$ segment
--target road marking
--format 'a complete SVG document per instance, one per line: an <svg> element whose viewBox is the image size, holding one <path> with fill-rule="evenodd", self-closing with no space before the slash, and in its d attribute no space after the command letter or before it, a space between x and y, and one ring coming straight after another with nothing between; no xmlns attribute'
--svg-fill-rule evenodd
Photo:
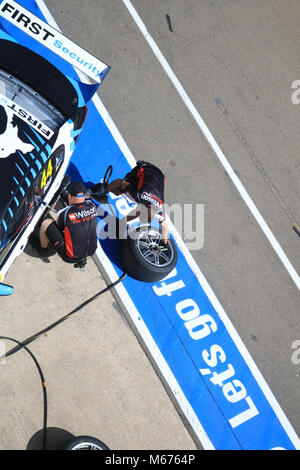
<svg viewBox="0 0 300 470"><path fill-rule="evenodd" d="M122 0L127 9L157 58L186 106L191 113L200 129L210 145L244 201L259 225L295 284L298 290L300 290L300 278L265 221L241 182L235 173L233 169L213 136L183 87L179 81L147 29L141 18L133 6L130 0Z"/></svg>
<svg viewBox="0 0 300 470"><path fill-rule="evenodd" d="M168 220L171 232L178 246L207 296L223 322L227 330L264 394L277 416L282 426L293 443L296 448L300 450L300 441L294 430L281 408L250 355L230 320L220 304L210 286L172 223ZM136 307L125 288L122 284L118 284L115 289L120 300L132 319L136 328L140 334L147 348L156 362L161 372L195 433L205 449L214 449L213 445L190 404L186 398L173 374L142 319ZM95 106L129 164L134 167L136 161L131 152L101 101L97 94L92 100ZM113 282L119 277L100 245L98 244L96 255L99 263L103 266L110 281ZM58 29L59 28L45 4L43 0L35 0L42 13L49 23Z"/></svg>
<svg viewBox="0 0 300 470"><path fill-rule="evenodd" d="M207 450L215 450L213 445L207 434L201 424L194 410L188 401L183 392L169 366L154 340L135 305L123 284L118 283L115 288L117 296L123 307L130 316L131 320L155 362L174 396L175 396L179 406L183 412L193 431L203 446ZM98 241L98 246L96 254L102 268L104 267L109 282L115 282L119 277L111 263L104 252Z"/></svg>
<svg viewBox="0 0 300 470"><path fill-rule="evenodd" d="M215 450L213 445L207 434L201 424L195 412L185 396L169 366L152 337L147 327L143 321L136 307L125 288L122 284L117 284L114 289L120 301L126 310L156 363L166 382L170 388L193 431L203 446L205 450ZM101 101L97 94L92 99L95 106L131 167L135 166L136 162L131 152ZM110 261L107 257L98 240L98 247L95 254L98 262L104 269L110 283L115 282L119 277ZM59 31L59 27L45 4L43 0L36 0L36 3L49 24ZM76 71L80 77L81 75L80 71Z"/></svg>

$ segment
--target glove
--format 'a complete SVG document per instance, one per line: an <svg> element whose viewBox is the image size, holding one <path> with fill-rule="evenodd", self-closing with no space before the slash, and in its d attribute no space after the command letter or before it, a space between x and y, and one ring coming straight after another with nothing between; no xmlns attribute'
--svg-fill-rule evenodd
<svg viewBox="0 0 300 470"><path fill-rule="evenodd" d="M62 200L68 204L69 204L68 201L68 193L66 188L63 188L60 194L60 196L62 199Z"/></svg>
<svg viewBox="0 0 300 470"><path fill-rule="evenodd" d="M105 203L108 201L107 192L108 192L106 183L100 182L91 188L91 197L97 200L98 202Z"/></svg>

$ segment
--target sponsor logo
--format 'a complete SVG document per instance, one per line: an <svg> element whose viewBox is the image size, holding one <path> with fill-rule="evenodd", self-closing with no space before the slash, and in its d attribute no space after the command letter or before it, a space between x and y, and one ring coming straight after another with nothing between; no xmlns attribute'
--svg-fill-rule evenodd
<svg viewBox="0 0 300 470"><path fill-rule="evenodd" d="M90 209L86 209L76 212L69 214L68 215L70 221L74 223L74 222L87 220L91 217L95 217L96 215L96 209L97 208L93 207Z"/></svg>
<svg viewBox="0 0 300 470"><path fill-rule="evenodd" d="M48 139L52 137L54 133L53 131L34 116L16 103L5 97L4 95L0 94L0 105L3 105L5 108L10 110L14 114L27 123L38 132L43 135Z"/></svg>
<svg viewBox="0 0 300 470"><path fill-rule="evenodd" d="M48 48L99 83L101 82L109 68L109 67L71 41L56 30L16 2L12 0L3 2L0 6L0 15L5 19Z"/></svg>
<svg viewBox="0 0 300 470"><path fill-rule="evenodd" d="M55 40L54 45L57 49L60 49L62 53L68 56L72 60L77 61L75 62L79 65L76 65L77 67L81 65L86 71L90 71L93 75L94 77L99 78L101 74L99 69L94 65L92 61L87 61L79 54L73 50L71 50L67 47L64 46L63 42L59 40Z"/></svg>
<svg viewBox="0 0 300 470"><path fill-rule="evenodd" d="M152 205L157 206L155 207L161 208L161 203L150 194L145 192L143 192L140 197L141 197L141 199L148 202Z"/></svg>
<svg viewBox="0 0 300 470"><path fill-rule="evenodd" d="M24 154L31 152L34 148L34 146L30 144L23 142L20 138L18 134L19 130L18 126L13 125L13 113L11 109L4 107L4 111L7 117L7 123L5 131L0 136L0 159L7 158L11 155L17 152L17 149Z"/></svg>
<svg viewBox="0 0 300 470"><path fill-rule="evenodd" d="M73 222L77 220L76 215L74 214L68 214L69 220Z"/></svg>
<svg viewBox="0 0 300 470"><path fill-rule="evenodd" d="M14 1L9 2L4 2L4 4L1 8L1 13L4 18L9 19L13 23L17 23L21 29L26 28L34 35L42 35L42 40L45 41L50 37L55 35L52 32L45 28L45 24L41 21L37 22L32 20L28 15L24 13L25 9L24 9Z"/></svg>

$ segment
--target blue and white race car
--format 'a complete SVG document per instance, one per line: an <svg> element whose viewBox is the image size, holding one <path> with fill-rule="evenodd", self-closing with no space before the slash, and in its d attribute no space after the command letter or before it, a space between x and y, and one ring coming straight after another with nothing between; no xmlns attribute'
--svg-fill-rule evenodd
<svg viewBox="0 0 300 470"><path fill-rule="evenodd" d="M50 204L60 187L85 120L88 102L92 97L108 72L109 67L78 46L24 7L13 0L7 1L1 0L0 5L0 295L12 294L13 288L2 283L7 272L17 256L23 251L30 235L45 210L46 204ZM74 67L80 71L75 73Z"/></svg>

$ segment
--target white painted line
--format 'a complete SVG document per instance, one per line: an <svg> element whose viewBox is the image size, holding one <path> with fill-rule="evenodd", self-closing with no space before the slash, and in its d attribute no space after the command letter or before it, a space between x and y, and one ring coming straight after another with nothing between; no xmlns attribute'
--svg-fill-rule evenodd
<svg viewBox="0 0 300 470"><path fill-rule="evenodd" d="M170 231L174 237L179 248L185 257L189 265L222 321L252 373L254 377L274 411L290 439L296 449L300 449L300 441L277 401L254 362L245 346L201 271L175 228L168 219ZM142 320L133 302L128 293L122 284L118 284L115 288L123 304L133 321L148 349L151 353L167 383L174 394L182 410L202 444L205 450L215 449L182 391L179 385L146 326ZM131 152L111 118L108 112L97 95L92 99L96 107L122 152L130 165L134 166L136 162ZM101 264L112 282L117 280L118 276L112 265L99 244L96 254ZM54 27L59 28L51 14L42 0L35 0L46 19Z"/></svg>
<svg viewBox="0 0 300 470"><path fill-rule="evenodd" d="M200 422L192 407L186 398L175 377L169 367L164 357L157 346L128 293L123 285L120 283L115 286L118 295L131 318L146 346L157 365L170 389L175 397L179 406L197 437L203 446L205 450L215 450L215 449ZM135 167L136 161L128 147L98 96L94 96L93 101L98 111L130 165ZM112 283L118 280L118 276L110 261L104 252L98 241L98 247L95 254L106 273ZM43 0L35 0L38 6L49 24L59 30L58 26Z"/></svg>
<svg viewBox="0 0 300 470"><path fill-rule="evenodd" d="M199 127L221 163L252 214L256 220L286 269L290 275L298 290L300 290L300 278L271 231L241 182L235 173L229 162L220 148L207 126L179 81L155 42L149 33L145 25L132 4L130 0L122 0L141 32L165 71L184 103L191 113Z"/></svg>
<svg viewBox="0 0 300 470"><path fill-rule="evenodd" d="M115 287L117 294L120 298L123 305L130 316L140 336L143 340L147 348L157 365L165 380L177 401L179 406L183 412L194 432L202 444L205 450L215 450L215 449L206 433L193 409L184 394L164 357L161 353L135 305L129 295L123 284L119 283ZM96 253L97 257L104 268L111 282L114 282L118 280L118 276L110 261L107 257L99 243Z"/></svg>

